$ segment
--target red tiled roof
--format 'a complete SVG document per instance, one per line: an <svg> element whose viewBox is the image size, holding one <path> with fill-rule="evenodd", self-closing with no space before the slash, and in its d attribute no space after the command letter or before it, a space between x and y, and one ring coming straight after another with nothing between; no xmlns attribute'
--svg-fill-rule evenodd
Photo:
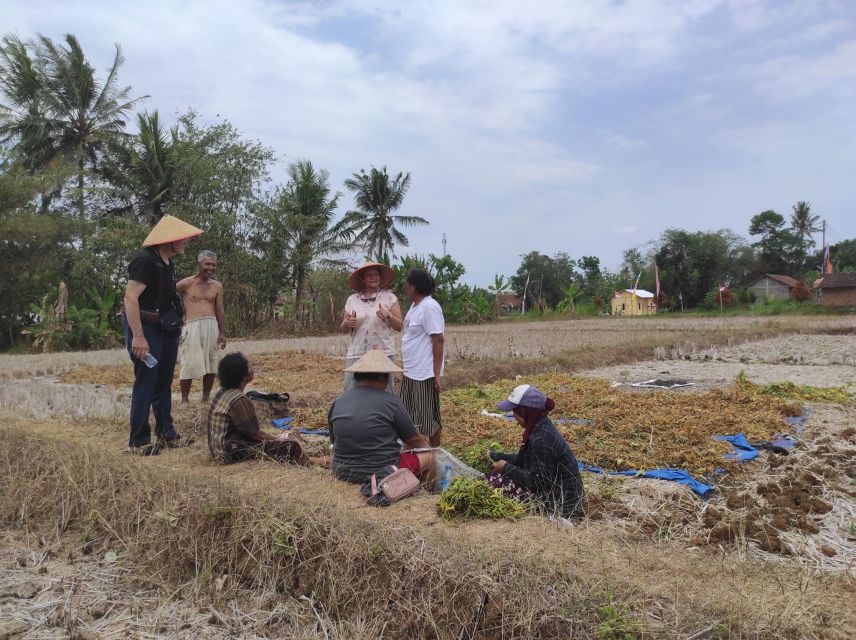
<svg viewBox="0 0 856 640"><path fill-rule="evenodd" d="M511 306L519 306L522 304L522 300L513 294L500 294L498 297L500 304L503 304Z"/></svg>
<svg viewBox="0 0 856 640"><path fill-rule="evenodd" d="M792 288L796 285L798 281L790 276L774 274L763 274L767 277L783 284L791 288Z"/></svg>
<svg viewBox="0 0 856 640"><path fill-rule="evenodd" d="M834 273L823 275L817 286L822 289L827 288L847 288L856 287L856 273Z"/></svg>

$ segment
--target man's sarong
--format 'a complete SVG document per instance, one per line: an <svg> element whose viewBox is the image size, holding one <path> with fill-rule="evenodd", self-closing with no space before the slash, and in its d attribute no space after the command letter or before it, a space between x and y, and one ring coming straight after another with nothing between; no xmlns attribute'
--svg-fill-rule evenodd
<svg viewBox="0 0 856 640"><path fill-rule="evenodd" d="M180 347L180 358L181 366L179 376L180 380L197 379L205 375L217 373L218 359L218 344L219 330L216 318L212 316L207 316L188 321L183 325Z"/></svg>

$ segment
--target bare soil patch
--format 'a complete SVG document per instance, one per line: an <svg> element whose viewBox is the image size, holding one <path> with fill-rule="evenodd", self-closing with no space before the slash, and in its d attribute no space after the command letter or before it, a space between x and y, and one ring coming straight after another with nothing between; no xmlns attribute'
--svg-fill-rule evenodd
<svg viewBox="0 0 856 640"><path fill-rule="evenodd" d="M585 371L585 375L625 383L660 377L667 377L685 379L696 383L696 387L683 389L690 392L703 389L728 387L742 370L753 382L766 383L789 381L799 385L811 385L825 387L856 385L856 335L843 335L799 334L778 337L750 343L684 352L678 349L671 351L662 350L657 358Z"/></svg>

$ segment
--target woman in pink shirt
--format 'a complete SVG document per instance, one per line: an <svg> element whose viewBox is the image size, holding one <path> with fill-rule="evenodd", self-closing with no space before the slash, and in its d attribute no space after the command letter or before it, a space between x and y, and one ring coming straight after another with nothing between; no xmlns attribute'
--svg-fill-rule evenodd
<svg viewBox="0 0 856 640"><path fill-rule="evenodd" d="M386 289L394 281L394 272L388 265L375 262L367 262L351 274L348 280L349 286L356 292L347 299L341 328L342 332L351 334L351 339L346 358L346 369L352 365L370 350L379 349L394 362L396 355L396 345L394 333L402 330L403 324L400 306L395 295ZM353 387L353 374L345 372L344 391ZM393 376L390 376L388 390L393 393Z"/></svg>

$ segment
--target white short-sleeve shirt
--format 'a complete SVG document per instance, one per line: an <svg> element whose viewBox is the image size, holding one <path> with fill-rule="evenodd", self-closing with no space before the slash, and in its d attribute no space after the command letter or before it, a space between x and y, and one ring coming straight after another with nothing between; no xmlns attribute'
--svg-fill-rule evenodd
<svg viewBox="0 0 856 640"><path fill-rule="evenodd" d="M413 380L424 380L434 377L432 342L431 335L444 334L445 324L442 308L432 297L426 296L417 304L412 305L405 316L402 340L402 351L404 375ZM441 364L441 376L443 369L443 364Z"/></svg>

